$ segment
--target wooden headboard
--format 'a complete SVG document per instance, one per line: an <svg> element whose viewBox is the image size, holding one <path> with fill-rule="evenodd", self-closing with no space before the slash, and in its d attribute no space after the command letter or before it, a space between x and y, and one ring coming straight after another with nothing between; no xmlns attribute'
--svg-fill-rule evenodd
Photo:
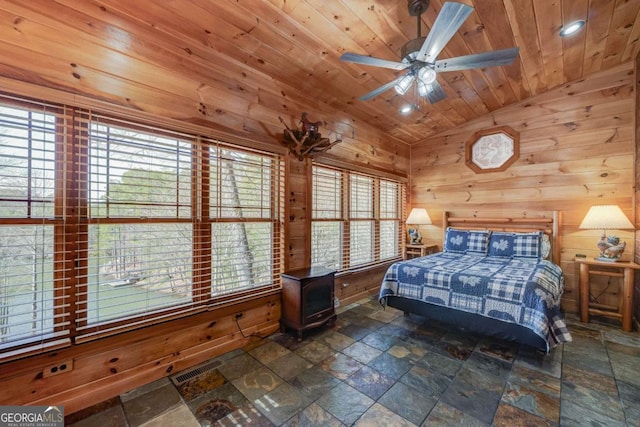
<svg viewBox="0 0 640 427"><path fill-rule="evenodd" d="M509 231L524 232L541 231L549 236L551 244L551 259L555 264L560 265L560 254L561 250L560 237L560 220L561 216L559 211L552 211L551 217L525 218L456 217L446 210L443 214L443 243L445 239L446 230L449 226L461 229L484 229L496 231Z"/></svg>

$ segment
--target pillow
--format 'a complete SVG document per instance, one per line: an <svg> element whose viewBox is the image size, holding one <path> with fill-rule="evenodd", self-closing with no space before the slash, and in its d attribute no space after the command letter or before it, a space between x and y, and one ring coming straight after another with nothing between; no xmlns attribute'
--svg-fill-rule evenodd
<svg viewBox="0 0 640 427"><path fill-rule="evenodd" d="M449 227L448 227L446 232L444 246L444 252L464 254L481 255L486 257L488 250L490 232L485 230L461 230Z"/></svg>
<svg viewBox="0 0 640 427"><path fill-rule="evenodd" d="M541 258L541 244L542 232L533 232L531 233L515 233L514 244L514 249L513 258Z"/></svg>
<svg viewBox="0 0 640 427"><path fill-rule="evenodd" d="M541 248L542 232L521 233L515 232L493 232L490 237L489 246L489 256L513 258L524 258L539 259L541 256Z"/></svg>
<svg viewBox="0 0 640 427"><path fill-rule="evenodd" d="M496 257L502 257L511 258L513 257L514 237L514 233L502 232L497 232L493 231L491 235L489 241L489 256Z"/></svg>
<svg viewBox="0 0 640 427"><path fill-rule="evenodd" d="M467 249L468 233L466 230L459 230L449 227L448 227L446 231L443 252L465 254Z"/></svg>
<svg viewBox="0 0 640 427"><path fill-rule="evenodd" d="M490 232L485 230L472 230L468 232L467 249L466 253L476 255L486 256L488 252Z"/></svg>
<svg viewBox="0 0 640 427"><path fill-rule="evenodd" d="M545 233L543 233L541 237L541 258L543 259L547 259L547 260L551 259L551 241L549 235Z"/></svg>

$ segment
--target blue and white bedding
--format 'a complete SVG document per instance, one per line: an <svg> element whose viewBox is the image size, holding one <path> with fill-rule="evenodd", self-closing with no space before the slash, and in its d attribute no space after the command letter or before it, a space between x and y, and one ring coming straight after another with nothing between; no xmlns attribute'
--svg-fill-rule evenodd
<svg viewBox="0 0 640 427"><path fill-rule="evenodd" d="M384 305L388 296L396 296L419 300L525 326L547 342L547 352L559 343L572 341L560 307L560 299L564 289L562 270L554 264L537 256L488 256L479 251L450 251L396 263L390 266L383 280L379 296L380 302Z"/></svg>

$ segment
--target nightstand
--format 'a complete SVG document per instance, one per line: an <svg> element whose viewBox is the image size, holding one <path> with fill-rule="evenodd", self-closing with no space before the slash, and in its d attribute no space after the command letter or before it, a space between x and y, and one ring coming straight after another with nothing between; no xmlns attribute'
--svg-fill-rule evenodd
<svg viewBox="0 0 640 427"><path fill-rule="evenodd" d="M632 262L615 262L599 261L592 258L576 258L575 262L579 264L579 270L580 318L581 322L588 322L590 314L605 316L620 319L622 323L622 329L625 331L632 331L632 314L633 292L634 274L635 270L640 269L640 265ZM590 290L590 276L603 276L611 278L620 278L622 282L619 303L617 307L599 303L596 299L592 301Z"/></svg>
<svg viewBox="0 0 640 427"><path fill-rule="evenodd" d="M405 244L405 250L404 259L409 259L429 255L438 252L438 248L437 245L412 244L411 244Z"/></svg>

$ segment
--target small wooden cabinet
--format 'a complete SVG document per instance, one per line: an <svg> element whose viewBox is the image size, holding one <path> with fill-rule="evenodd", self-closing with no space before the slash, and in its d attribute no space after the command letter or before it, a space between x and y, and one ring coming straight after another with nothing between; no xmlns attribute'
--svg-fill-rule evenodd
<svg viewBox="0 0 640 427"><path fill-rule="evenodd" d="M409 259L429 255L438 252L438 247L435 245L411 244L405 244L405 250L404 259Z"/></svg>
<svg viewBox="0 0 640 427"><path fill-rule="evenodd" d="M335 323L336 317L334 305L334 287L335 271L320 267L312 267L287 272L282 274L283 283L282 296L282 315L280 323L280 328L283 333L288 328L294 329L297 333L298 342L302 340L302 334L305 330L321 326L327 323Z"/></svg>
<svg viewBox="0 0 640 427"><path fill-rule="evenodd" d="M625 262L621 261L615 262L599 261L592 258L576 258L575 262L579 264L580 317L582 322L589 322L589 314L611 317L621 320L623 331L632 331L633 286L635 270L640 269L640 265L632 262ZM620 285L621 289L619 303L617 307L601 304L595 299L591 297L590 286L590 276L602 276L621 279Z"/></svg>

